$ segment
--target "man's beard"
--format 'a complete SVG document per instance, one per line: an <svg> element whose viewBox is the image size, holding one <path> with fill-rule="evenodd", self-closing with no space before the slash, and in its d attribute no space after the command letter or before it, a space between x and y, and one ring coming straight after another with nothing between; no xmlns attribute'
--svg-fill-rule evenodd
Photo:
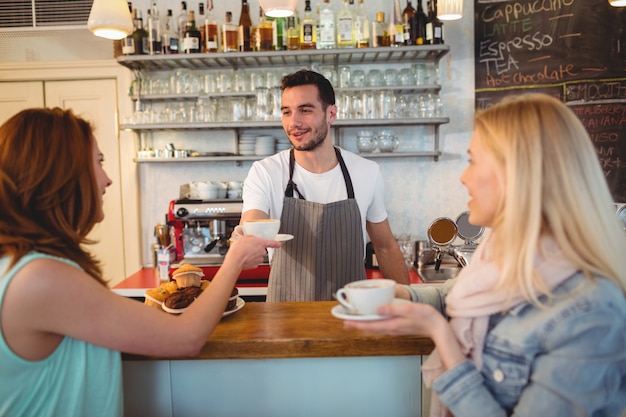
<svg viewBox="0 0 626 417"><path fill-rule="evenodd" d="M311 140L298 146L296 146L292 141L292 146L294 146L294 149L300 151L312 151L318 147L319 147L326 137L328 133L328 128L326 124L326 118L320 125L318 129L316 129L317 133Z"/></svg>

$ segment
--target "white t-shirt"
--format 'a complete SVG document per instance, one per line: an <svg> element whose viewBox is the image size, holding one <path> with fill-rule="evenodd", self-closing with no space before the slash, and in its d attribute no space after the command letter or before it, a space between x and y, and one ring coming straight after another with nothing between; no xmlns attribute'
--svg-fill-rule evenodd
<svg viewBox="0 0 626 417"><path fill-rule="evenodd" d="M254 162L243 185L243 213L252 209L260 210L268 214L271 218L281 218L285 189L289 180L289 150L285 150L259 161ZM348 151L341 149L341 153L351 178L356 199L360 210L364 241L367 242L366 225L366 220L375 223L383 222L388 216L384 203L384 183L378 164ZM327 172L320 174L312 173L299 166L296 161L294 171L293 180L307 201L326 204L347 199L347 191L340 165ZM298 199L298 194L294 191L294 197Z"/></svg>

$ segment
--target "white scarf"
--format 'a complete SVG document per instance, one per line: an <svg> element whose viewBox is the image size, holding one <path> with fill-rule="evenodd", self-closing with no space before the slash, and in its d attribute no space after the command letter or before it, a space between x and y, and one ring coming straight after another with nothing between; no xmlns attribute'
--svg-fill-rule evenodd
<svg viewBox="0 0 626 417"><path fill-rule="evenodd" d="M458 276L457 281L446 298L446 311L451 318L450 324L464 354L473 361L479 372L482 366L482 354L488 327L490 315L501 312L526 300L521 293L515 293L508 303L506 293L492 291L500 276L500 271L489 255L489 237L477 249L470 263ZM549 258L544 258L539 251L535 263L535 271L544 281L551 290L577 271L572 262L566 259L557 245L551 238L542 238L541 243ZM446 371L436 348L422 367L423 378L426 386L430 388L435 380ZM433 390L431 401L430 417L447 417L452 415Z"/></svg>

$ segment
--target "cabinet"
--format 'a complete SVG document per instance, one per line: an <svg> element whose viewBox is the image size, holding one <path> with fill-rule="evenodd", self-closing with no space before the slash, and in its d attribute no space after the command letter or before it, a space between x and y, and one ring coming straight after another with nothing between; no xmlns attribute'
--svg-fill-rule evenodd
<svg viewBox="0 0 626 417"><path fill-rule="evenodd" d="M96 253L102 264L104 278L114 283L119 282L127 276L125 235L123 216L120 159L120 150L115 126L117 122L115 110L117 106L116 99L116 81L110 78L102 79L8 82L2 83L3 87L0 96L0 124L20 110L33 107L59 107L72 110L93 123L100 148L106 157L106 172L112 180L112 185L108 188L103 204L103 209L107 216L102 220L87 237L96 243L88 249Z"/></svg>
<svg viewBox="0 0 626 417"><path fill-rule="evenodd" d="M118 63L134 71L138 80L146 81L150 77L160 77L166 84L170 78L167 74L186 73L200 74L207 73L217 76L222 73L240 74L244 72L262 73L279 69L293 70L305 67L320 71L329 70L339 77L344 68L381 67L381 72L402 67L423 64L438 68L439 60L449 52L449 45L423 45L401 47L349 49L282 51L239 53L225 53L143 56L122 56L118 58ZM345 146L353 138L343 133L351 128L358 129L389 127L425 126L432 131L432 147L425 151L417 151L361 154L368 158L387 157L432 157L436 162L441 154L439 147L439 127L449 122L449 118L439 114L415 115L391 117L387 114L373 118L367 117L341 116L341 107L338 118L333 125L335 132L334 138L339 146ZM140 137L143 132L217 130L233 130L238 137L242 131L253 129L281 129L280 116L262 120L255 120L207 121L214 119L199 117L173 121L168 117L161 117L166 110L158 110L158 120L130 118L121 125L121 129L135 131ZM173 80L168 89L149 88L145 85L134 89L131 96L136 105L175 106L183 109L191 103L200 102L204 96L219 99L240 97L244 100L253 100L257 93L251 88L247 90L203 93L208 89L204 85L191 88L173 88ZM438 81L422 83L405 83L400 85L366 86L344 84L341 80L333 80L337 97L354 97L358 94L388 93L395 97L401 95L429 95L437 97L441 87ZM242 155L237 153L231 156L206 156L190 158L136 158L136 162L146 163L157 162L226 161L256 160L266 156Z"/></svg>

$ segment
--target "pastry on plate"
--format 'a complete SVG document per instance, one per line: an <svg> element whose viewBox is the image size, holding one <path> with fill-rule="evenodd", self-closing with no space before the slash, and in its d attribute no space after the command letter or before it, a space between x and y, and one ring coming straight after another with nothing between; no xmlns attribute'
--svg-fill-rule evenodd
<svg viewBox="0 0 626 417"><path fill-rule="evenodd" d="M202 292L202 288L193 286L189 287L182 288L171 294L166 298L164 302L162 307L165 311L176 314L182 313Z"/></svg>
<svg viewBox="0 0 626 417"><path fill-rule="evenodd" d="M174 270L172 274L172 278L176 281L178 288L195 287L200 287L202 278L204 274L201 268L195 266L190 264L182 264L178 269Z"/></svg>

